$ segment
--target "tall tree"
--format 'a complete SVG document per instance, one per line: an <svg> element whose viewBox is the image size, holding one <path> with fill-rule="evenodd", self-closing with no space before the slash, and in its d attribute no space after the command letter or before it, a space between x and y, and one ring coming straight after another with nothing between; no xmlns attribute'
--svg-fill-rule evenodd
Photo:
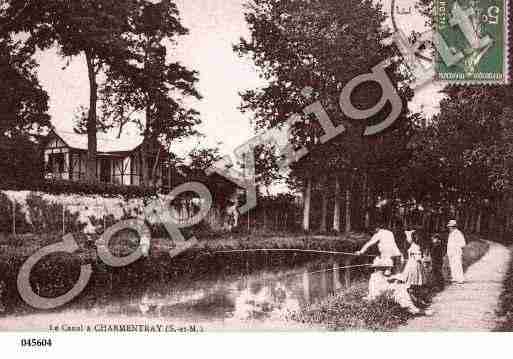
<svg viewBox="0 0 513 359"><path fill-rule="evenodd" d="M292 176L302 180L294 181L306 187L305 204L311 199L310 191L313 187L311 182L325 183L336 178L340 183L343 175L352 176L353 172L363 170L370 160L373 148L373 139L363 137L364 128L369 124L379 122L385 114L379 113L367 122L361 121L352 121L343 114L339 105L340 93L344 85L357 76L370 72L373 67L394 54L392 48L385 45L383 40L390 35L382 26L385 16L379 5L367 0L352 0L343 2L334 0L306 0L292 1L252 0L247 7L246 17L251 33L251 40L242 39L234 49L241 55L254 61L268 85L261 88L249 90L242 94L242 110L254 113L257 128L264 129L280 127L295 113L301 114L301 120L292 128L294 145L307 147L311 152L293 167ZM336 126L343 124L347 130L327 143L322 142L323 130L314 115L304 113L303 108L319 100ZM363 83L352 96L352 103L358 108L370 108L380 100L381 89L373 83ZM392 131L395 139L408 127L407 108L406 103L412 95L408 88L399 88L404 104L400 120ZM399 73L397 64L393 64L386 70L392 83L397 85L404 77ZM305 205L304 227L309 225L308 205ZM305 87L310 87L314 91L304 92ZM399 141L403 148L406 141ZM395 153L389 152L388 156L393 157Z"/></svg>
<svg viewBox="0 0 513 359"><path fill-rule="evenodd" d="M36 140L40 131L51 126L47 112L48 96L38 82L35 71L37 65L32 59L34 49L23 45L20 41L15 41L7 36L0 38L0 76L2 83L0 90L0 166L2 170L0 174L0 181L4 184L26 185L29 181L40 179L42 175L41 160ZM31 176L26 175L31 172Z"/></svg>
<svg viewBox="0 0 513 359"><path fill-rule="evenodd" d="M142 9L140 15L135 22L136 45L140 52L140 62L135 73L121 73L114 68L107 72L108 81L102 90L103 110L110 122L118 126L121 132L124 125L130 121L136 122L148 143L159 138L169 145L172 141L198 133L194 127L200 123L198 112L184 104L183 99L190 97L197 99L202 98L195 87L198 81L197 72L189 70L178 62L167 62L168 52L176 42L178 37L188 34L188 30L181 25L178 10L175 4L169 0L163 0L157 3L147 3ZM148 174L146 157L143 157L143 172L146 183Z"/></svg>
<svg viewBox="0 0 513 359"><path fill-rule="evenodd" d="M50 125L49 118L47 111L48 95L41 87L39 83L35 72L37 65L32 58L33 53L33 49L24 45L18 41L8 38L0 38L0 77L2 80L2 85L0 88L0 137L20 135L24 135Z"/></svg>

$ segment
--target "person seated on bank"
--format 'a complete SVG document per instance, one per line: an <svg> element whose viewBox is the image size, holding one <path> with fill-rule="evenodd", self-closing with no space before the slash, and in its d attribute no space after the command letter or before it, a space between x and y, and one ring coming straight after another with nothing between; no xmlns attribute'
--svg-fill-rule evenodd
<svg viewBox="0 0 513 359"><path fill-rule="evenodd" d="M369 279L368 288L368 295L363 299L371 301L375 299L384 293L389 289L389 283L387 278L391 275L391 270L393 266L392 260L388 258L376 257L373 262L371 266L373 271Z"/></svg>
<svg viewBox="0 0 513 359"><path fill-rule="evenodd" d="M395 275L388 278L389 286L389 290L391 290L393 300L402 308L408 310L409 313L417 315L418 314L425 315L429 316L433 314L432 310L428 309L428 304L423 300L419 298L412 294L411 288L408 284L404 282L402 275Z"/></svg>
<svg viewBox="0 0 513 359"><path fill-rule="evenodd" d="M429 315L432 313L428 310L419 308L415 303L409 291L409 286L404 282L400 276L391 276L392 260L388 258L376 257L371 266L374 270L369 280L368 294L363 300L371 301L376 299L380 296L388 293L391 299L403 308L407 310L412 314L422 314Z"/></svg>

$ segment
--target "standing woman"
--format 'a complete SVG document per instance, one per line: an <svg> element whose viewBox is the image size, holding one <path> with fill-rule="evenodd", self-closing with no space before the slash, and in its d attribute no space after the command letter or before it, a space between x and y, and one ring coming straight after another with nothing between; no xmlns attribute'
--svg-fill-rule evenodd
<svg viewBox="0 0 513 359"><path fill-rule="evenodd" d="M416 232L414 230L410 231L405 231L406 237L407 242L411 244L408 250L408 258L402 274L402 278L405 283L410 286L424 286L427 282L427 278L422 260L422 252L420 244L420 239Z"/></svg>

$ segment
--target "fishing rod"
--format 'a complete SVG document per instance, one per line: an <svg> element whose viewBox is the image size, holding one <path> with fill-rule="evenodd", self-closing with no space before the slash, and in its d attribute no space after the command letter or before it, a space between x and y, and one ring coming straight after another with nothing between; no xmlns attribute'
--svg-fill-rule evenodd
<svg viewBox="0 0 513 359"><path fill-rule="evenodd" d="M311 249L307 249L285 248L271 248L269 249L244 249L226 250L216 251L213 253L224 253L259 252L302 252L309 253L328 254L343 255L360 256L373 257L377 257L376 255L362 254L360 255L353 253L337 251L315 250Z"/></svg>

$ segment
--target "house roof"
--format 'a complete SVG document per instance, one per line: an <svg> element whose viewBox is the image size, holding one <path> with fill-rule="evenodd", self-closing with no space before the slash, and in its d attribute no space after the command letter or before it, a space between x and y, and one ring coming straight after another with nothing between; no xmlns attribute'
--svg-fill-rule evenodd
<svg viewBox="0 0 513 359"><path fill-rule="evenodd" d="M122 135L119 139L115 136L110 136L103 134L97 134L97 152L130 152L136 149L143 141L143 137L139 135ZM53 132L64 141L71 148L83 150L87 150L88 141L87 134L78 134L70 132L58 131Z"/></svg>

